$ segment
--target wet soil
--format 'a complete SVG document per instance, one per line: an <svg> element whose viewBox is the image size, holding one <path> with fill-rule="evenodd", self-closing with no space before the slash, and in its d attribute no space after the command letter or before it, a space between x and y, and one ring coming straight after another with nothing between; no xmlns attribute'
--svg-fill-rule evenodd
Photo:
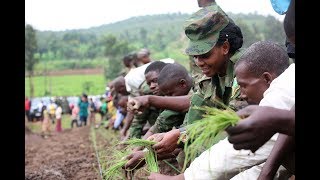
<svg viewBox="0 0 320 180"><path fill-rule="evenodd" d="M25 179L40 180L66 180L64 179L77 180L82 179L89 180L100 179L97 161L95 156L95 152L90 139L89 140L90 132L90 126L84 127L65 130L60 133L52 133L52 135L46 139L42 137L38 134L34 133L27 129L25 135Z"/></svg>

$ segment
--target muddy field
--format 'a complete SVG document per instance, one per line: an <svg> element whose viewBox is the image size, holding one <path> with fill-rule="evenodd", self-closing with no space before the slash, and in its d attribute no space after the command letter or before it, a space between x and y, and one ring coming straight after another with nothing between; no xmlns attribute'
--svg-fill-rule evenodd
<svg viewBox="0 0 320 180"><path fill-rule="evenodd" d="M106 164L112 159L112 151L117 150L117 148L113 148L118 142L119 132L108 130L102 127L98 129L90 129L90 126L70 129L66 129L61 133L52 132L52 134L49 138L45 139L38 133L31 132L27 127L25 131L25 179L40 180L86 180L101 179L98 163L92 139L92 133L95 133L95 141L101 167L107 168ZM158 161L161 174L174 175L179 173L162 161ZM145 166L140 169L133 171L133 180L145 179L150 174L143 170L147 168ZM177 167L178 165L175 159L166 159L169 163Z"/></svg>
<svg viewBox="0 0 320 180"><path fill-rule="evenodd" d="M64 132L58 134L54 133L47 140L38 135L26 130L25 141L25 179L54 180L63 180L68 179L75 180L84 179L88 180L99 179L99 171L93 147L89 138L89 133L90 129L88 125L87 127L78 128L65 130Z"/></svg>

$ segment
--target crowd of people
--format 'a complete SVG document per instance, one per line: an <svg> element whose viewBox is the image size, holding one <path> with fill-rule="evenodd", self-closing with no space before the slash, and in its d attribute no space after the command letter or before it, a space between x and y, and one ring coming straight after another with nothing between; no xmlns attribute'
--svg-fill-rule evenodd
<svg viewBox="0 0 320 180"><path fill-rule="evenodd" d="M72 110L73 123L77 122L78 115L81 122L79 126L87 124L87 119L95 123L95 113L99 112L104 119L98 124L94 123L97 129L102 125L107 129L119 130L120 140L124 141L131 138L140 138L158 142L152 146L157 153L158 160L176 158L181 171L184 162L184 147L179 140L180 136L187 133L185 127L201 119L204 112L193 107L207 106L222 109L221 103L233 109L242 118L237 125L228 127L225 135L218 142L208 149L199 152L199 156L188 164L187 168L180 174L176 176L170 176L153 172L147 179L284 179L295 178L294 158L295 146L295 54L294 50L295 44L295 0L272 1L272 5L276 12L286 16L283 23L287 40L286 44L287 48L269 40L256 42L246 49L242 48L244 39L240 28L219 6L214 0L198 0L199 10L186 20L184 27L184 31L189 40L189 44L185 51L190 57L190 71L172 59L152 60L150 51L146 48L124 55L123 62L125 68L118 77L108 83L106 97L101 101L102 105L97 105L83 93L79 102ZM141 167L145 151L138 147L127 157L128 161L123 168L134 168ZM49 122L54 115L49 108L44 108L44 121ZM55 115L57 126L62 114L56 111Z"/></svg>
<svg viewBox="0 0 320 180"><path fill-rule="evenodd" d="M91 123L95 125L96 121L96 113L100 114L100 119L103 121L107 120L109 116L108 112L107 103L111 100L110 96L106 96L98 97L92 96L88 98L88 95L84 93L74 102L69 102L66 97L53 97L45 104L43 100L37 101L33 101L27 97L25 97L25 114L27 122L41 121L42 125L42 133L43 137L47 138L51 133L51 128L55 123L55 132L62 132L62 115L64 114L71 115L65 118L70 118L71 122L70 128L85 126ZM111 113L113 108L109 108ZM34 104L32 110L32 104Z"/></svg>

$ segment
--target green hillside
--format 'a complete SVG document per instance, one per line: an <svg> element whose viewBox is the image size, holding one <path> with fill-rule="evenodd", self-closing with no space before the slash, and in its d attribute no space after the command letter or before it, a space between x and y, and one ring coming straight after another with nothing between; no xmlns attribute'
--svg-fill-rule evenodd
<svg viewBox="0 0 320 180"><path fill-rule="evenodd" d="M104 56L105 44L105 39L109 34L113 35L120 41L124 41L129 42L130 50L135 50L144 47L148 47L157 58L164 58L169 55L180 53L186 45L187 41L183 31L183 23L191 14L181 14L177 13L175 14L149 15L145 16L134 17L118 22L104 25L87 29L83 29L62 31L37 31L38 53L41 60L57 60L80 59L94 59ZM284 35L282 23L272 16L267 17L256 14L237 14L229 13L230 17L241 27L244 35L244 47L248 46L253 42L260 40L273 40L284 45Z"/></svg>

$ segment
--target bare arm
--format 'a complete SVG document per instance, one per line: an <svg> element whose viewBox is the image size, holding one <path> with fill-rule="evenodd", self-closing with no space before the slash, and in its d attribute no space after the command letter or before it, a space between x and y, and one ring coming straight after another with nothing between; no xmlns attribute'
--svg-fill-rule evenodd
<svg viewBox="0 0 320 180"><path fill-rule="evenodd" d="M160 96L148 95L146 96L141 96L133 98L128 101L127 107L128 111L131 111L136 113L141 112L146 108L150 106L152 106L161 109L167 109L180 112L184 112L187 111L190 106L190 95L180 96L169 97L165 96Z"/></svg>
<svg viewBox="0 0 320 180"><path fill-rule="evenodd" d="M278 169L286 156L292 154L289 152L292 152L294 147L294 139L293 137L282 134L279 134L278 138L262 170L258 179L261 180L273 179Z"/></svg>
<svg viewBox="0 0 320 180"><path fill-rule="evenodd" d="M125 123L123 128L120 133L121 135L121 139L124 139L126 136L127 131L130 127L131 124L134 117L134 114L132 112L128 111L126 116L125 119Z"/></svg>
<svg viewBox="0 0 320 180"><path fill-rule="evenodd" d="M295 136L295 110L293 109L289 111L284 110L280 111L277 112L277 117L273 117L276 119L276 118L280 119L275 122L277 132L288 135L289 136Z"/></svg>
<svg viewBox="0 0 320 180"><path fill-rule="evenodd" d="M162 109L167 109L180 112L184 112L187 111L190 106L190 95L187 95L183 96L175 96L171 97L155 96L149 96L149 101L151 105Z"/></svg>
<svg viewBox="0 0 320 180"><path fill-rule="evenodd" d="M153 125L142 138L142 139L146 139L150 136L154 134L153 132L154 128L154 125Z"/></svg>
<svg viewBox="0 0 320 180"><path fill-rule="evenodd" d="M236 150L245 149L250 149L253 153L272 137L276 132L284 134L295 137L295 114L294 110L289 110L291 111L264 106L250 105L245 108L238 111L237 114L244 119L240 121L236 126L230 127L226 129L229 135L228 141L233 144L233 145Z"/></svg>

